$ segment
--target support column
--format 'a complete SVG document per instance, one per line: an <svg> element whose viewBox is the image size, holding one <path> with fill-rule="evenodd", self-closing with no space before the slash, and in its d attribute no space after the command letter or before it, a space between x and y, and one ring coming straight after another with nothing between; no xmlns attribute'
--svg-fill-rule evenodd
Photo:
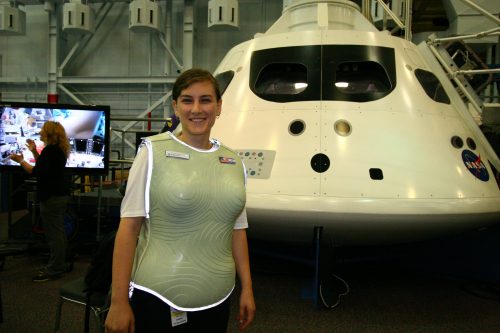
<svg viewBox="0 0 500 333"><path fill-rule="evenodd" d="M313 241L314 247L314 268L313 291L313 301L316 308L320 309L320 300L319 302L320 294L320 290L322 270L321 263L322 265L321 254L321 247L323 226L315 226L314 229Z"/></svg>
<svg viewBox="0 0 500 333"><path fill-rule="evenodd" d="M404 4L405 4L405 14L404 12L405 18L405 22L404 20L405 26L405 39L409 41L413 40L412 39L412 9L413 3L412 5L412 0L406 0Z"/></svg>
<svg viewBox="0 0 500 333"><path fill-rule="evenodd" d="M184 26L183 35L183 66L186 70L193 67L193 46L194 42L193 37L193 6L192 1L186 1L185 5L184 16L184 21L183 28Z"/></svg>
<svg viewBox="0 0 500 333"><path fill-rule="evenodd" d="M165 5L164 10L164 16L165 46L167 48L171 48L172 44L172 1L168 1ZM172 60L168 53L166 49L164 53L165 54L164 59L164 75L172 75Z"/></svg>
<svg viewBox="0 0 500 333"><path fill-rule="evenodd" d="M484 102L491 103L493 100L492 95L493 97L493 87L495 84L495 82L491 83L489 83L486 88L482 94ZM487 45L486 56L486 63L488 66L493 63L493 48L494 48L493 44L489 44Z"/></svg>
<svg viewBox="0 0 500 333"><path fill-rule="evenodd" d="M500 103L500 98L498 97L500 94L500 82L495 82L494 86L493 84L493 89L492 94L494 97L492 101L495 103ZM500 37L499 35L497 42L494 53L495 60L495 64L500 64Z"/></svg>
<svg viewBox="0 0 500 333"><path fill-rule="evenodd" d="M0 53L0 77L4 76L3 75L2 63L3 63L2 59L2 55ZM0 100L2 100L2 93L0 90Z"/></svg>
<svg viewBox="0 0 500 333"><path fill-rule="evenodd" d="M362 4L361 9L363 16L371 22L373 22L371 15L371 1L369 0L362 0Z"/></svg>
<svg viewBox="0 0 500 333"><path fill-rule="evenodd" d="M49 25L48 52L48 72L47 95L47 103L57 103L58 101L57 83L58 73L58 50L59 28L57 5L52 1L46 1L44 5L45 9L48 13Z"/></svg>
<svg viewBox="0 0 500 333"><path fill-rule="evenodd" d="M164 23L165 39L164 62L164 75L172 75L173 64L172 57L169 53L168 49L171 49L172 43L173 25L172 20L173 22L173 1L167 1L164 8ZM162 108L163 112L163 117L166 118L170 116L170 108L168 104L164 103ZM171 90L171 85L165 84L163 86L163 90L167 91Z"/></svg>

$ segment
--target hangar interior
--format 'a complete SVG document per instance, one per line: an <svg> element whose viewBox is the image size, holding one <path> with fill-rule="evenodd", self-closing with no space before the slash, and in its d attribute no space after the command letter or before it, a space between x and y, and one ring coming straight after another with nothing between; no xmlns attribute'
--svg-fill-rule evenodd
<svg viewBox="0 0 500 333"><path fill-rule="evenodd" d="M179 72L192 67L201 67L214 71L227 53L234 46L268 30L288 7L302 1L216 0L206 1L160 0L108 1L88 0L52 1L30 0L9 1L3 0L0 5L0 100L23 102L53 102L78 105L109 105L111 112L109 156L110 160L110 172L104 178L75 180L81 183L91 183L81 193L92 192L99 197L99 209L101 202L100 180L112 185L112 198L102 203L107 205L116 195L116 187L123 184L135 154L140 136L158 133L171 115L171 87ZM411 41L417 44L430 40L428 47L449 73L449 77L469 106L470 112L498 154L499 144L499 98L498 65L500 61L497 14L500 9L497 2L490 0L472 2L468 0L414 1L400 0L387 2L372 0L356 0L357 4L363 13L378 29ZM6 174L1 180L3 193L13 192ZM3 203L3 211L9 208Z"/></svg>
<svg viewBox="0 0 500 333"><path fill-rule="evenodd" d="M179 0L159 1L138 0L132 1L77 1L60 1L19 0L1 2L0 7L4 19L0 31L0 99L6 101L22 101L39 102L56 101L60 103L110 105L112 118L111 159L133 158L136 146L134 130L158 132L163 126L163 120L171 115L169 95L172 83L180 71L194 66L215 70L227 51L240 42L252 39L255 34L265 32L280 16L284 8L294 1L183 1ZM366 11L378 28L418 43L434 33L436 38L461 35L470 36L462 43L458 40L450 50L459 70L484 70L497 68L499 60L497 31L490 31L496 24L485 14L498 12L496 1L475 1L485 13L462 1L412 1L412 11L404 12L405 1L392 1L386 7L396 13L393 19L378 1L356 1ZM468 77L474 86L473 101L482 111L484 104L498 102L498 78L492 74L467 72L456 76L460 78ZM236 18L216 17L216 7L236 10ZM157 15L151 23L142 17L152 3L151 14ZM15 14L13 26L8 27L9 9ZM82 25L71 21L71 14L80 16ZM401 21L410 23L407 28L400 28ZM486 113L495 108L488 104ZM132 122L130 118L143 118Z"/></svg>

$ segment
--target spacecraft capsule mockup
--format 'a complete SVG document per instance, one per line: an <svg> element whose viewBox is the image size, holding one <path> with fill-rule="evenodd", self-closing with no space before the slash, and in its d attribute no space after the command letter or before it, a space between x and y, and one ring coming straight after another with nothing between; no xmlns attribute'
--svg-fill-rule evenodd
<svg viewBox="0 0 500 333"><path fill-rule="evenodd" d="M357 5L347 0L309 1L296 1L285 8L281 17L267 32L232 48L214 72L223 89L223 112L213 128L212 135L239 152L248 172L247 203L250 236L263 239L307 242L311 240L314 226L324 226L323 236L332 237L336 245L366 245L414 241L448 233L480 227L500 221L500 206L499 159L470 115L465 104L448 79L436 59L428 56L425 43L419 46L400 38L379 31L362 16Z"/></svg>

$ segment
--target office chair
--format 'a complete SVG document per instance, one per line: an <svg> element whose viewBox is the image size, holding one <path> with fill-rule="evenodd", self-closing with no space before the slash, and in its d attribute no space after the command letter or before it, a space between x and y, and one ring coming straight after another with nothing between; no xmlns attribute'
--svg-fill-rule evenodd
<svg viewBox="0 0 500 333"><path fill-rule="evenodd" d="M65 301L71 302L85 306L85 322L84 333L89 332L89 321L90 311L92 311L96 320L98 326L99 332L104 333L104 322L110 303L110 298L109 294L110 290L112 275L112 258L116 231L112 231L106 235L102 239L87 271L86 275L71 281L61 286L59 293L59 301L56 314L55 332L59 332L61 318L62 306Z"/></svg>
<svg viewBox="0 0 500 333"><path fill-rule="evenodd" d="M59 293L59 300L57 308L55 326L55 332L59 332L62 312L62 307L64 302L70 302L86 306L85 325L86 330L88 330L88 321L89 319L87 313L90 309L93 313L100 333L104 333L104 322L106 314L109 308L110 299L109 292L98 291L88 294L86 290L87 286L85 282L85 276L73 280L61 286Z"/></svg>

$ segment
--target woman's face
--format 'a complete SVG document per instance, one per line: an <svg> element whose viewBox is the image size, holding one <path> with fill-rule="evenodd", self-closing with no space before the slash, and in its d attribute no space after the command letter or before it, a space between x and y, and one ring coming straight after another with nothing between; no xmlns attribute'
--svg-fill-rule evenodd
<svg viewBox="0 0 500 333"><path fill-rule="evenodd" d="M194 83L182 91L177 100L172 102L175 113L181 122L183 135L197 136L200 135L210 135L210 131L215 122L216 117L220 114L222 101L217 99L214 87L209 81L203 81Z"/></svg>
<svg viewBox="0 0 500 333"><path fill-rule="evenodd" d="M46 133L47 135L45 126L44 125L40 131L39 136L40 134L40 140L45 143L46 143L47 138Z"/></svg>

